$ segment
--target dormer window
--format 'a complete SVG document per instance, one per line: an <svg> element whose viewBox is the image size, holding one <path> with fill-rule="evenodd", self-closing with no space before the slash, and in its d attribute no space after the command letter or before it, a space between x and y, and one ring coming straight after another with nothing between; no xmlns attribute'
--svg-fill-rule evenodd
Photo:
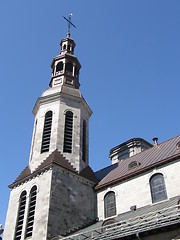
<svg viewBox="0 0 180 240"><path fill-rule="evenodd" d="M176 146L176 149L179 150L180 150L180 142L178 142Z"/></svg>
<svg viewBox="0 0 180 240"><path fill-rule="evenodd" d="M129 171L130 170L135 168L139 166L140 164L140 163L136 161L132 161L128 166Z"/></svg>

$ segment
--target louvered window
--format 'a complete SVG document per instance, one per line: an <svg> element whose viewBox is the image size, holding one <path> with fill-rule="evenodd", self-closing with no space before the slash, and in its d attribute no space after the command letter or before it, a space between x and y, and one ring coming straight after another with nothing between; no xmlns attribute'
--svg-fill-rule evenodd
<svg viewBox="0 0 180 240"><path fill-rule="evenodd" d="M15 237L14 239L16 240L20 240L21 238L22 231L24 219L24 216L26 204L26 191L23 191L20 197L19 202L19 208L17 220L16 226Z"/></svg>
<svg viewBox="0 0 180 240"><path fill-rule="evenodd" d="M35 186L33 187L32 188L30 192L30 200L29 204L28 215L26 229L26 238L32 236L33 230L34 219L35 211L36 202L37 192L37 187Z"/></svg>
<svg viewBox="0 0 180 240"><path fill-rule="evenodd" d="M69 153L73 152L72 151L72 141L73 125L73 113L71 111L67 111L66 113L65 120L64 138L64 146L63 151Z"/></svg>
<svg viewBox="0 0 180 240"><path fill-rule="evenodd" d="M156 173L158 174L154 174L150 179L150 185L152 200L153 203L161 201L167 199L166 186L165 188L164 176L160 173Z"/></svg>
<svg viewBox="0 0 180 240"><path fill-rule="evenodd" d="M41 153L46 152L50 151L49 150L50 142L51 133L52 117L52 111L48 111L45 116L44 127L42 140Z"/></svg>
<svg viewBox="0 0 180 240"><path fill-rule="evenodd" d="M116 204L115 193L111 191L107 193L104 198L104 210L105 218L106 218L116 215Z"/></svg>
<svg viewBox="0 0 180 240"><path fill-rule="evenodd" d="M87 121L83 120L83 132L82 147L82 160L85 161L86 161L86 122Z"/></svg>

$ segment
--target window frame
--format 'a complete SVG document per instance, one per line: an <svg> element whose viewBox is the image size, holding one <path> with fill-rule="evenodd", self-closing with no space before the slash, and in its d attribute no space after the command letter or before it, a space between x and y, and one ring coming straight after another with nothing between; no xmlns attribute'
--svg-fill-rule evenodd
<svg viewBox="0 0 180 240"><path fill-rule="evenodd" d="M21 194L19 198L19 204L16 223L16 228L14 238L14 240L20 240L22 235L22 233L25 217L25 212L27 201L27 192L25 189ZM25 202L22 206L22 202L25 201ZM19 222L21 221L22 223L20 224ZM24 201L23 199L24 197ZM19 231L18 229L19 227Z"/></svg>
<svg viewBox="0 0 180 240"><path fill-rule="evenodd" d="M149 180L149 182L151 194L152 203L156 203L167 199L167 195L166 186L164 178L164 175L161 173L156 173L154 174L153 174Z"/></svg>
<svg viewBox="0 0 180 240"><path fill-rule="evenodd" d="M106 193L104 197L104 217L107 218L115 216L117 214L116 203L116 195L114 191L110 191Z"/></svg>

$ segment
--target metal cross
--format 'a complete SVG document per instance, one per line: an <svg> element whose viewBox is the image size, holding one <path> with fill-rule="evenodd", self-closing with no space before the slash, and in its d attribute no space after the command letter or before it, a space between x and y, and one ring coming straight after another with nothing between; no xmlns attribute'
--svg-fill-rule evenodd
<svg viewBox="0 0 180 240"><path fill-rule="evenodd" d="M63 16L64 18L68 23L68 30L67 37L70 37L70 30L71 24L75 29L76 27L71 21L72 12L71 14L70 12L68 20L67 18Z"/></svg>

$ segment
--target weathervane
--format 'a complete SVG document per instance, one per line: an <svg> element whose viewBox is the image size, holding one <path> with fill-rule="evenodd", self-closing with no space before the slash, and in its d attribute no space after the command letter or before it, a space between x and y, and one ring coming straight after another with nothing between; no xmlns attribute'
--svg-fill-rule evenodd
<svg viewBox="0 0 180 240"><path fill-rule="evenodd" d="M71 21L72 12L71 14L70 12L68 20L67 18L63 16L64 18L68 23L68 28L67 37L70 37L70 30L71 24L75 29L76 27Z"/></svg>

